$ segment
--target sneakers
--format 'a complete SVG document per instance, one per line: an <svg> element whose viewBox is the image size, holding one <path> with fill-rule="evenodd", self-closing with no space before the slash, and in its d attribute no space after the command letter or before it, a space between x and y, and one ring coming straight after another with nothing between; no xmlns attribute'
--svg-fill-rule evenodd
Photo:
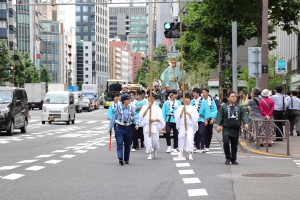
<svg viewBox="0 0 300 200"><path fill-rule="evenodd" d="M131 152L135 152L137 150L133 148L131 151Z"/></svg>
<svg viewBox="0 0 300 200"><path fill-rule="evenodd" d="M205 152L209 152L210 151L208 147L207 149L206 147Z"/></svg>
<svg viewBox="0 0 300 200"><path fill-rule="evenodd" d="M192 158L192 154L189 154L189 160L195 160Z"/></svg>
<svg viewBox="0 0 300 200"><path fill-rule="evenodd" d="M166 149L166 153L170 153L171 151L171 146L168 146L167 151Z"/></svg>
<svg viewBox="0 0 300 200"><path fill-rule="evenodd" d="M239 165L239 163L235 161L231 161L232 164L235 165Z"/></svg>
<svg viewBox="0 0 300 200"><path fill-rule="evenodd" d="M147 161L148 160L152 160L152 156L150 152L148 155Z"/></svg>
<svg viewBox="0 0 300 200"><path fill-rule="evenodd" d="M201 152L199 153L205 153L207 152L203 149L199 151Z"/></svg>
<svg viewBox="0 0 300 200"><path fill-rule="evenodd" d="M121 159L119 159L119 163L120 165L124 165L124 161Z"/></svg>
<svg viewBox="0 0 300 200"><path fill-rule="evenodd" d="M183 157L183 152L179 152L178 157L181 158Z"/></svg>
<svg viewBox="0 0 300 200"><path fill-rule="evenodd" d="M173 149L174 154L175 153L178 153L180 151L177 149Z"/></svg>
<svg viewBox="0 0 300 200"><path fill-rule="evenodd" d="M230 165L231 160L229 159L228 158L225 162L225 165Z"/></svg>
<svg viewBox="0 0 300 200"><path fill-rule="evenodd" d="M129 161L125 161L125 164L129 164Z"/></svg>
<svg viewBox="0 0 300 200"><path fill-rule="evenodd" d="M198 150L194 151L194 153L201 153L201 150L200 149L196 149Z"/></svg>

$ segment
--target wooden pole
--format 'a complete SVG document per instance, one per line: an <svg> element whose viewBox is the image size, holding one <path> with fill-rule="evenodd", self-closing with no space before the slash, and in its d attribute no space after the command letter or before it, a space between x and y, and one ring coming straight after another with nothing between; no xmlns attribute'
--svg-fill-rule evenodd
<svg viewBox="0 0 300 200"><path fill-rule="evenodd" d="M182 19L181 4L181 0L179 0L179 10L178 8L179 12L180 26L180 60L182 76L183 96L183 102L184 100L183 105L185 110L185 86L184 81L185 81L184 77L185 79L184 68L183 52L183 48L182 33L182 25L183 21ZM187 131L187 124L186 115L184 112L184 119L185 131Z"/></svg>
<svg viewBox="0 0 300 200"><path fill-rule="evenodd" d="M148 103L153 105L152 95L153 83L153 79L154 61L154 31L155 27L156 9L156 0L154 2L153 12L152 27L152 36L151 53L151 57L150 74L150 93L148 99ZM152 134L151 131L151 122L149 122L149 136L150 138ZM149 119L151 119L152 113L152 105L149 110Z"/></svg>

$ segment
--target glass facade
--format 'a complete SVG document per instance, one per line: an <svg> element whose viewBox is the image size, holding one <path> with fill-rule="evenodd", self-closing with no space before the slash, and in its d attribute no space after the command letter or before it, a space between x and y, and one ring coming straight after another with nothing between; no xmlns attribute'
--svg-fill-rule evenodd
<svg viewBox="0 0 300 200"><path fill-rule="evenodd" d="M41 23L40 24L43 28L40 33L40 36L43 42L41 44L41 65L47 68L49 71L51 75L51 82L62 82L61 77L62 70L61 65L61 45L60 26L60 22L44 20L39 22Z"/></svg>
<svg viewBox="0 0 300 200"><path fill-rule="evenodd" d="M77 85L79 85L79 83L84 81L83 78L83 68L84 60L83 62L84 57L83 52L83 42L77 42L77 49L76 47L77 51Z"/></svg>
<svg viewBox="0 0 300 200"><path fill-rule="evenodd" d="M23 54L26 52L30 52L30 10L29 6L17 6L17 36L18 46L18 50ZM29 3L29 1L27 0L25 0L24 3Z"/></svg>

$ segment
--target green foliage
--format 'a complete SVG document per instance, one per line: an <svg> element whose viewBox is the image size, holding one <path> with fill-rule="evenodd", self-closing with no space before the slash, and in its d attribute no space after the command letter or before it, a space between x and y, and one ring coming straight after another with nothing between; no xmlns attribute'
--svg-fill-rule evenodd
<svg viewBox="0 0 300 200"><path fill-rule="evenodd" d="M158 56L167 55L167 48L165 44L160 43L160 45L159 43L155 50L155 56Z"/></svg>
<svg viewBox="0 0 300 200"><path fill-rule="evenodd" d="M26 57L19 52L17 48L15 48L11 57L12 61L13 59L14 64L13 64L15 68L14 73L14 85L16 86L20 86L24 84L25 78L25 67L26 69L25 63L26 61L24 60L28 59L26 55ZM10 79L9 82L11 79L10 77ZM29 81L28 83L30 83ZM29 55L28 56L29 58ZM29 59L30 61L30 58Z"/></svg>
<svg viewBox="0 0 300 200"><path fill-rule="evenodd" d="M48 69L42 66L41 65L41 69L40 80L41 82L45 82L47 85L50 81L51 83L51 77L49 72Z"/></svg>
<svg viewBox="0 0 300 200"><path fill-rule="evenodd" d="M9 72L5 69L7 65L8 66L13 66L13 62L10 57L9 52L9 50L6 44L6 41L4 40L2 40L0 44L0 52L1 50L0 57L0 85L2 85L4 80L8 79L10 76Z"/></svg>
<svg viewBox="0 0 300 200"><path fill-rule="evenodd" d="M280 74L276 74L276 60L278 60L285 59L279 55L275 55L271 54L273 55L269 55L268 62L269 69L268 74L268 88L271 89L275 89L276 86L282 85L282 80L285 76L285 73L284 75Z"/></svg>
<svg viewBox="0 0 300 200"><path fill-rule="evenodd" d="M79 82L78 87L78 88L80 92L82 90L82 86L83 82Z"/></svg>

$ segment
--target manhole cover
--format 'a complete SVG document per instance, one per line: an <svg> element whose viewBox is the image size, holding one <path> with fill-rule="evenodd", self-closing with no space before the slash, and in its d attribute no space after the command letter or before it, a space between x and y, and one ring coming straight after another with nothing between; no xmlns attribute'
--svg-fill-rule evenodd
<svg viewBox="0 0 300 200"><path fill-rule="evenodd" d="M254 174L244 174L241 176L252 177L289 177L293 175L289 174L284 174L268 173L256 173Z"/></svg>

